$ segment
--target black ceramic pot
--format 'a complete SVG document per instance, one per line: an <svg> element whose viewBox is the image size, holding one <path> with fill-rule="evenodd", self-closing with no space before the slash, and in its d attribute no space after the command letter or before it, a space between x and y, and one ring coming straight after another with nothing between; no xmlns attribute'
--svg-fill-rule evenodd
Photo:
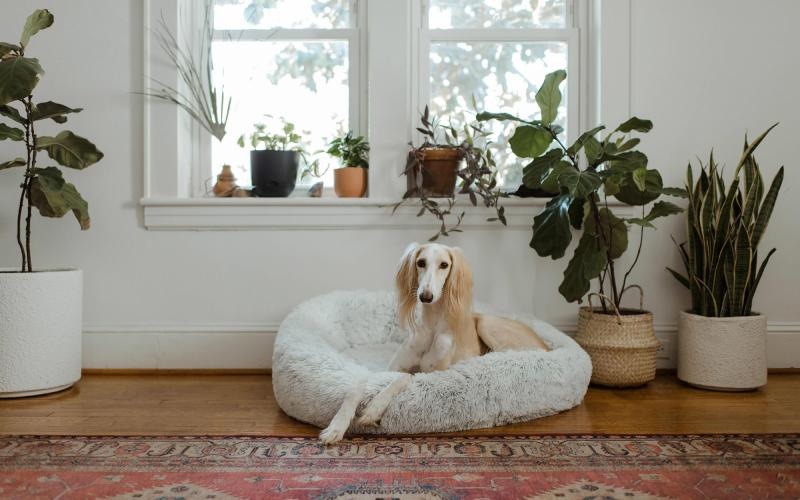
<svg viewBox="0 0 800 500"><path fill-rule="evenodd" d="M294 151L252 150L250 154L251 166L251 179L254 196L263 197L288 197L295 188L299 165L299 153Z"/></svg>

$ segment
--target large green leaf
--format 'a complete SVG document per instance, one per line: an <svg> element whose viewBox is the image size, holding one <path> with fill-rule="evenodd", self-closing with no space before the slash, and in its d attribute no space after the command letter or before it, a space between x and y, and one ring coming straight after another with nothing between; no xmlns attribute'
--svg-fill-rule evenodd
<svg viewBox="0 0 800 500"><path fill-rule="evenodd" d="M42 216L54 218L60 218L72 210L83 231L90 228L90 220L88 210L88 204L80 195L73 184L64 182L57 168L53 167L39 170L39 175L35 176L31 182L31 194L30 198L31 204L37 208Z"/></svg>
<svg viewBox="0 0 800 500"><path fill-rule="evenodd" d="M508 140L512 150L518 157L527 158L534 158L539 156L546 151L553 139L549 131L540 127L528 125L517 126L514 135Z"/></svg>
<svg viewBox="0 0 800 500"><path fill-rule="evenodd" d="M494 119L504 121L514 121L527 124L535 124L540 122L534 121L528 121L511 114L502 112L501 113L485 112L485 111L477 114L476 117L477 121L486 121Z"/></svg>
<svg viewBox="0 0 800 500"><path fill-rule="evenodd" d="M41 9L33 12L27 19L20 38L20 44L23 48L27 46L30 40L30 38L43 29L47 28L53 24L54 18L52 14L47 9Z"/></svg>
<svg viewBox="0 0 800 500"><path fill-rule="evenodd" d="M70 108L61 104L50 101L46 101L38 104L35 104L32 111L32 119L35 121L51 118L58 123L63 123L67 121L66 114L77 113L81 112L84 108Z"/></svg>
<svg viewBox="0 0 800 500"><path fill-rule="evenodd" d="M562 81L566 80L567 74L565 70L556 70L546 76L541 86L537 92L535 99L541 110L541 120L544 125L548 125L556 119L559 107L562 97L559 87Z"/></svg>
<svg viewBox="0 0 800 500"><path fill-rule="evenodd" d="M523 168L523 184L528 187L534 189L541 188L541 182L546 176L554 165L563 157L564 153L562 149L558 148L553 148L542 155L536 158L530 163Z"/></svg>
<svg viewBox="0 0 800 500"><path fill-rule="evenodd" d="M547 192L555 193L559 191L559 187L560 185L558 180L563 173L576 170L569 162L562 160L557 162L545 177L541 180L541 188Z"/></svg>
<svg viewBox="0 0 800 500"><path fill-rule="evenodd" d="M4 42L0 42L0 58L1 58L12 52L19 52L22 48L16 45Z"/></svg>
<svg viewBox="0 0 800 500"><path fill-rule="evenodd" d="M30 95L38 83L40 78L44 71L39 64L38 60L34 58L18 57L14 57L0 61L0 105L4 105L10 102L23 99Z"/></svg>
<svg viewBox="0 0 800 500"><path fill-rule="evenodd" d="M618 173L625 173L632 172L640 168L646 167L648 163L648 159L646 155L638 151L628 151L615 155L608 159L608 169L613 172Z"/></svg>
<svg viewBox="0 0 800 500"><path fill-rule="evenodd" d="M759 213L756 220L752 236L754 247L758 245L771 217L772 212L781 186L783 181L784 173L784 167L782 166L777 173L770 186L764 199Z"/></svg>
<svg viewBox="0 0 800 500"><path fill-rule="evenodd" d="M586 142L590 137L594 137L597 133L605 129L605 126L601 125L583 133L567 150L569 154L573 155L580 151L584 146Z"/></svg>
<svg viewBox="0 0 800 500"><path fill-rule="evenodd" d="M595 172L590 170L584 171L578 171L574 169L570 169L563 172L558 178L559 185L567 190L568 193L574 198L588 198L589 194L594 192L599 188L602 183L601 177Z"/></svg>
<svg viewBox="0 0 800 500"><path fill-rule="evenodd" d="M10 127L0 122L0 140L4 140L9 139L13 141L23 141L25 137L25 132L22 130L14 127Z"/></svg>
<svg viewBox="0 0 800 500"><path fill-rule="evenodd" d="M533 235L530 245L541 257L550 256L555 260L563 257L572 237L570 228L569 209L572 199L569 195L560 195L549 201L541 213L534 217Z"/></svg>
<svg viewBox="0 0 800 500"><path fill-rule="evenodd" d="M580 301L590 288L590 282L600 274L607 264L607 259L605 251L598 237L588 232L584 232L575 251L573 256L564 272L564 277L559 287L559 291L568 302Z"/></svg>
<svg viewBox="0 0 800 500"><path fill-rule="evenodd" d="M653 127L652 121L635 117L633 117L628 120L620 125L616 130L623 133L628 133L635 130L635 131L645 133L650 131Z"/></svg>
<svg viewBox="0 0 800 500"><path fill-rule="evenodd" d="M571 203L569 209L569 216L572 227L576 229L581 229L583 225L583 222L589 209L589 204L583 199L574 199Z"/></svg>
<svg viewBox="0 0 800 500"><path fill-rule="evenodd" d="M633 218L625 219L627 223L639 225L645 227L655 227L650 223L655 219L683 212L684 209L670 202L662 201L658 201L653 206L650 212L644 218Z"/></svg>
<svg viewBox="0 0 800 500"><path fill-rule="evenodd" d="M95 145L86 139L76 135L69 131L63 131L55 137L38 137L36 147L39 150L45 150L51 158L60 164L67 167L81 170L99 161L103 158L103 153L99 151Z"/></svg>
<svg viewBox="0 0 800 500"><path fill-rule="evenodd" d="M587 160L590 165L595 166L603 153L603 147L599 141L595 137L591 137L586 140L584 145L584 149L585 155Z"/></svg>
<svg viewBox="0 0 800 500"><path fill-rule="evenodd" d="M9 105L0 105L0 116L4 116L20 124L25 124L25 119L21 115L16 109Z"/></svg>
<svg viewBox="0 0 800 500"><path fill-rule="evenodd" d="M665 187L661 189L661 194L675 197L684 198L688 198L688 191L684 188L669 187Z"/></svg>
<svg viewBox="0 0 800 500"><path fill-rule="evenodd" d="M586 219L584 231L597 236L607 249L609 258L616 259L623 255L628 245L628 229L624 221L616 217L609 209L601 208L598 213L600 231L598 233L598 229L597 221L590 212Z"/></svg>
<svg viewBox="0 0 800 500"><path fill-rule="evenodd" d="M1 163L0 164L0 170L4 170L10 168L23 166L27 165L26 159L21 158L16 158L16 159Z"/></svg>
<svg viewBox="0 0 800 500"><path fill-rule="evenodd" d="M614 195L619 200L629 205L645 205L653 201L659 197L663 188L662 181L660 174L657 170L652 169L646 171L645 178L645 191L640 191L632 178L632 174L626 177L624 182L620 185L620 191Z"/></svg>

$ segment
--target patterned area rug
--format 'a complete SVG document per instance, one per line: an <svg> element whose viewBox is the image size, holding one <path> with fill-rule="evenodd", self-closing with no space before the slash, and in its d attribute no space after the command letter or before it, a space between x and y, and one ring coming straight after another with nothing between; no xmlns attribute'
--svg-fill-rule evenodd
<svg viewBox="0 0 800 500"><path fill-rule="evenodd" d="M571 499L692 498L800 498L800 435L608 436L562 436L496 437L426 437L353 439L328 448L309 438L233 437L218 438L166 437L0 437L0 498L117 498L121 499L336 498L368 499L545 498Z"/></svg>

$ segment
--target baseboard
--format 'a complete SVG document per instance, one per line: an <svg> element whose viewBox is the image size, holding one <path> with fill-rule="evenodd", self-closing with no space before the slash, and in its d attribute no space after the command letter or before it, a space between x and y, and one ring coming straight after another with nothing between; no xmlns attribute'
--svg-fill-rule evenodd
<svg viewBox="0 0 800 500"><path fill-rule="evenodd" d="M198 374L249 371L264 373L271 369L272 352L278 325L242 325L190 325L86 327L83 336L83 367L90 373L98 371L105 373L145 373L175 370L183 372L192 371ZM767 365L772 369L800 368L800 322L775 322L768 325ZM655 333L662 343L658 356L658 369L675 368L677 324L655 325ZM560 325L558 329L574 335L576 325Z"/></svg>

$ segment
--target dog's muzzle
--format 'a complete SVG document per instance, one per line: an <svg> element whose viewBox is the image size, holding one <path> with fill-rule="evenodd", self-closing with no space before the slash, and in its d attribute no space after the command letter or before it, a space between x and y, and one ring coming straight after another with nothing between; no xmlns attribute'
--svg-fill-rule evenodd
<svg viewBox="0 0 800 500"><path fill-rule="evenodd" d="M427 304L432 302L433 300L433 294L430 292L423 292L419 294L419 299L422 303L426 303Z"/></svg>

